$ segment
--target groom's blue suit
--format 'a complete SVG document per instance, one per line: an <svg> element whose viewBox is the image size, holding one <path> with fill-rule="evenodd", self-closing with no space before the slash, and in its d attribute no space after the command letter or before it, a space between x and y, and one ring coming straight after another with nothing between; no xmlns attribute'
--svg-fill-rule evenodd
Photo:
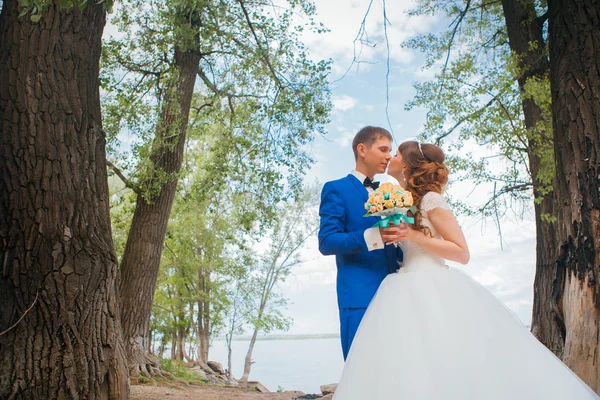
<svg viewBox="0 0 600 400"><path fill-rule="evenodd" d="M371 300L385 277L398 269L398 261L402 261L402 250L393 246L386 246L382 249L370 251L364 237L365 230L373 226L380 219L376 217L363 217L366 211L364 205L368 198L368 191L354 175L351 174L344 178L326 183L322 189L320 212L319 250L324 255L335 255L337 267L337 294L340 313L340 323L342 347L345 360L359 324Z"/></svg>

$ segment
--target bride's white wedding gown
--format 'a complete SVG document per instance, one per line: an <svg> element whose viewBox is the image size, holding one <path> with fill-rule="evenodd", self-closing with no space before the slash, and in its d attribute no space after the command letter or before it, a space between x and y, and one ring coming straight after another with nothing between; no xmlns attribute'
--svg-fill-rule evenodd
<svg viewBox="0 0 600 400"><path fill-rule="evenodd" d="M481 285L459 270L445 266L445 261L410 242L403 242L404 262L400 272L387 276L368 308L352 344L334 400L544 400L555 399L559 400L600 399L597 395L531 334L527 328L496 298ZM423 225L431 229L434 236L439 237L427 219L427 211L437 208L449 208L441 194L430 192L422 200Z"/></svg>

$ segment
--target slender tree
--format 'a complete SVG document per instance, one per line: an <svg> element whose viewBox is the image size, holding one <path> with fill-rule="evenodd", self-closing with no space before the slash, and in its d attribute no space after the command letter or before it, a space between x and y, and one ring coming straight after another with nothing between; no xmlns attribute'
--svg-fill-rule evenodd
<svg viewBox="0 0 600 400"><path fill-rule="evenodd" d="M180 177L188 129L196 122L204 125L203 117L213 110L226 106L232 116L243 111L253 122L247 132L228 131L238 136L246 135L263 161L263 179L273 185L273 191L281 184L281 168L291 171L287 178L297 179L311 159L300 149L295 157L287 157L311 139L327 119L328 99L325 89L328 64L309 61L292 22L293 13L299 11L311 17L315 9L307 2L290 1L286 8L266 7L258 0L199 0L187 2L143 1L131 0L121 10L115 21L127 33L125 39L107 42L105 84L108 94L105 103L109 136L115 139L124 127L139 135L140 142L133 147L133 168L122 168L111 162L111 168L137 195L136 207L123 256L120 288L123 330L132 373L152 375L159 366L146 352L152 303L168 221ZM207 175L205 185L219 185L219 179ZM231 146L223 144L220 151L231 150ZM193 103L194 91L198 102Z"/></svg>
<svg viewBox="0 0 600 400"><path fill-rule="evenodd" d="M248 300L246 304L249 309L246 313L252 334L245 359L243 375L241 379L241 383L247 383L251 369L254 346L259 332L267 333L275 329L287 329L289 325L289 319L282 315L281 310L287 304L287 300L277 291L277 286L289 276L293 267L301 262L301 251L310 237L317 233L318 221L315 205L318 203L319 189L316 185L306 189L293 203L281 204L278 217L269 235L270 248L263 254L256 258L255 267L249 274L249 281L244 290Z"/></svg>

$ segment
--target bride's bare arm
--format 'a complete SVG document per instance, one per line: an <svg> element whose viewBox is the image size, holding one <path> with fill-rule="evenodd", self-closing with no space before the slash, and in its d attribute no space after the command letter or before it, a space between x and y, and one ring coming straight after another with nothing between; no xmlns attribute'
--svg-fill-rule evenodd
<svg viewBox="0 0 600 400"><path fill-rule="evenodd" d="M402 224L398 226L392 227L386 233L393 237L388 243L400 240L406 240L413 241L427 251L445 259L463 264L467 264L470 258L469 250L463 233L452 211L441 208L435 208L427 212L427 217L435 229L444 239L433 238L411 228L406 224Z"/></svg>

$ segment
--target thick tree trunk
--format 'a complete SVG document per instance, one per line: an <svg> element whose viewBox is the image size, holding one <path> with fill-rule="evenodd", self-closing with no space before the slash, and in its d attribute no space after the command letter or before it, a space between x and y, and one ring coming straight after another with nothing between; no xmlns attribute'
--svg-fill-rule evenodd
<svg viewBox="0 0 600 400"><path fill-rule="evenodd" d="M90 1L82 15L77 7L61 11L56 0L37 24L32 24L27 16L18 18L17 1L4 1L0 18L0 352L0 399L127 399L129 395L129 380L122 338L117 297L117 259L111 236L104 133L102 129L99 93L99 61L105 16L104 6Z"/></svg>
<svg viewBox="0 0 600 400"><path fill-rule="evenodd" d="M179 87L164 98L163 107L151 160L157 171L162 171L169 181L160 183L160 193L147 199L143 196L138 196L135 210L122 261L120 289L122 310L122 322L125 342L132 375L136 376L140 373L151 375L156 372L157 364L145 351L155 287L158 274L167 226L177 186L177 176L182 164L190 106L200 58L198 50L182 51L175 49L175 66L179 75Z"/></svg>
<svg viewBox="0 0 600 400"><path fill-rule="evenodd" d="M542 216L544 215L554 215L553 192L541 193L543 185L538 177L542 161L541 154L545 151L551 151L552 132L544 129L550 116L539 107L531 96L526 93L525 86L528 80L532 78L542 80L548 77L549 63L546 53L543 31L543 20L537 17L536 11L532 3L520 0L501 0L511 49L520 60L520 68L522 72L518 79L526 128L529 132L528 139L528 148L529 169L532 176L535 197L542 197L541 203L535 203L536 239L536 276L534 284L534 300L531 330L538 339L558 356L562 357L564 342L564 325L560 311L558 299L552 296L552 284L558 278L555 258L557 246L554 225Z"/></svg>
<svg viewBox="0 0 600 400"><path fill-rule="evenodd" d="M558 292L562 291L562 302L566 333L566 339L563 361L596 391L600 391L600 369L597 363L597 355L600 351L599 332L600 303L598 279L600 272L600 197L599 193L600 155L600 0L549 0L550 80L551 84L556 173L554 184L557 209L557 236L559 241L558 268L564 277L562 286L553 288Z"/></svg>

